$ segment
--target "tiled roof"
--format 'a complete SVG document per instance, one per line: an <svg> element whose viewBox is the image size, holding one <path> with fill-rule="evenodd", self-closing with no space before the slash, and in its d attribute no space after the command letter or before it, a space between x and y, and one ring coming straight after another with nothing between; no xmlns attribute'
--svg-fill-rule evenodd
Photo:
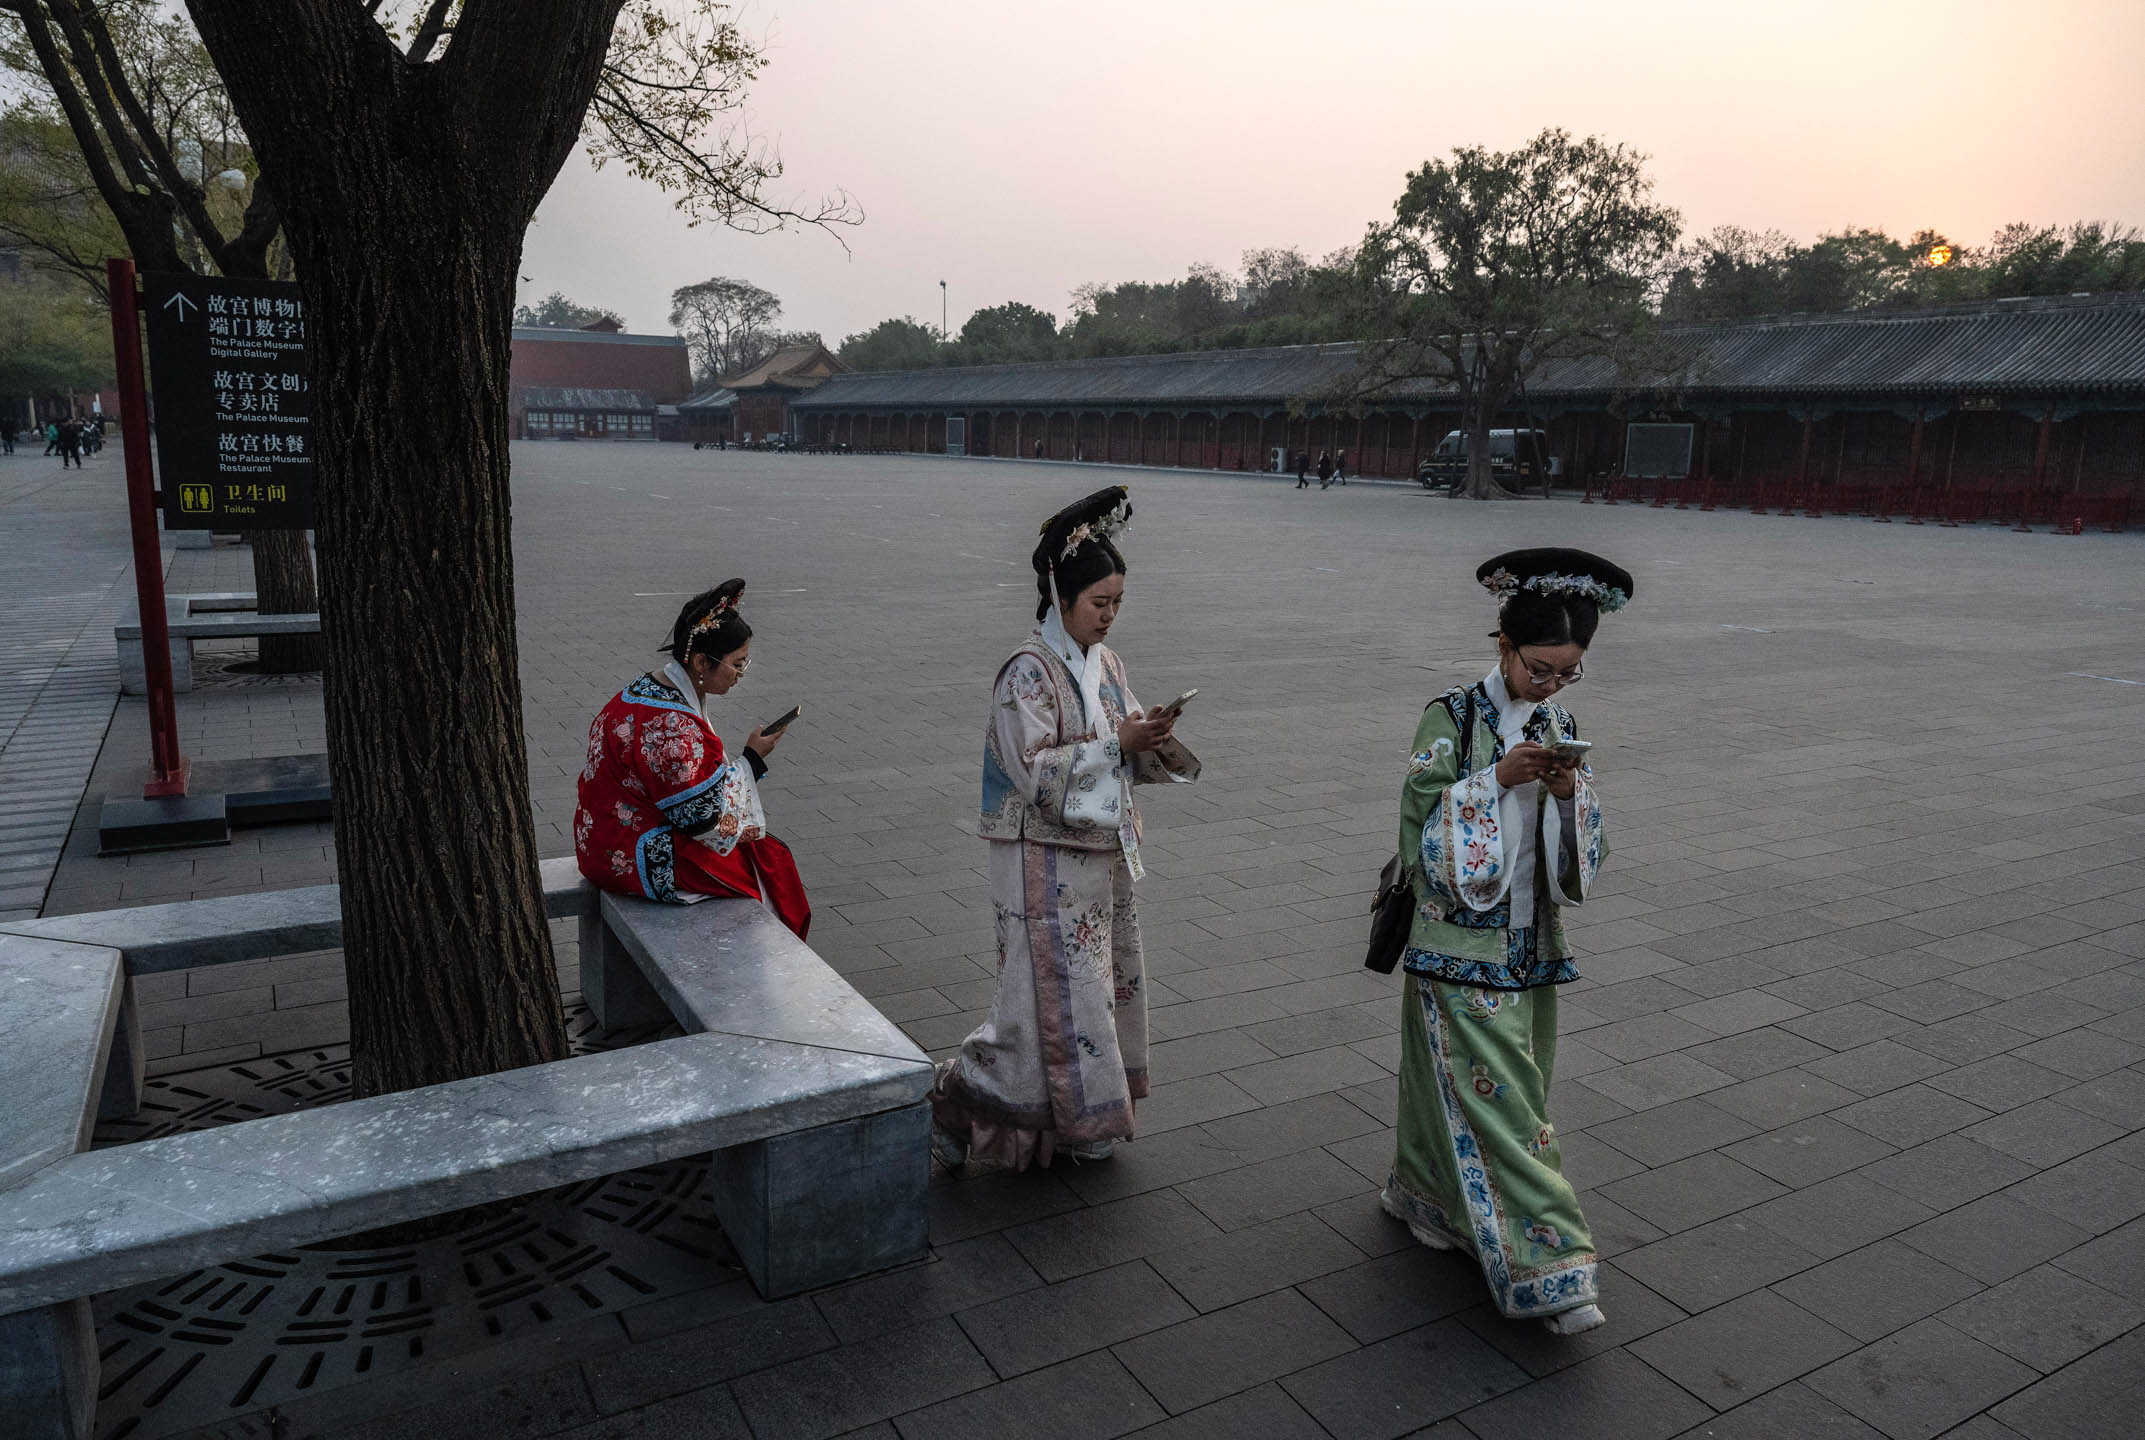
<svg viewBox="0 0 2145 1440"><path fill-rule="evenodd" d="M524 410L615 411L653 412L656 406L649 392L641 390L574 387L545 387L525 386L516 388L515 394Z"/></svg>
<svg viewBox="0 0 2145 1440"><path fill-rule="evenodd" d="M792 373L808 366L824 355L831 370L838 374L844 368L821 343L811 342L782 347L743 372L717 378L723 386L734 391L770 385L801 389L814 387L822 382L819 376L795 377Z"/></svg>
<svg viewBox="0 0 2145 1440"><path fill-rule="evenodd" d="M737 398L735 392L725 387L718 386L694 395L682 402L678 408L682 411L709 411L729 408L735 405Z"/></svg>
<svg viewBox="0 0 2145 1440"><path fill-rule="evenodd" d="M683 349L687 343L682 336L605 332L542 326L527 327L517 326L512 329L511 337L514 342L558 342L583 344L657 346Z"/></svg>
<svg viewBox="0 0 2145 1440"><path fill-rule="evenodd" d="M1666 328L1664 338L1687 362L1674 387L1683 396L1782 401L1827 397L1953 398L1962 393L2145 400L2145 294L1990 302L1925 310L1792 315ZM1068 406L1176 406L1199 409L1222 403L1277 406L1331 389L1352 370L1358 350L1350 343L976 367L839 375L793 405L797 408ZM1533 400L1598 401L1634 387L1606 359L1551 363L1527 388ZM1449 386L1412 381L1393 392L1398 403L1450 400Z"/></svg>

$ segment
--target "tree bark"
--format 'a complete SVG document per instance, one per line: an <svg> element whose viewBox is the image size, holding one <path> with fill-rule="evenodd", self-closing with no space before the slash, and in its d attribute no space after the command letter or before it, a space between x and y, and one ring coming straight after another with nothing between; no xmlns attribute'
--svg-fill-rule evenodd
<svg viewBox="0 0 2145 1440"><path fill-rule="evenodd" d="M317 612L320 606L310 545L303 530L246 531L243 537L252 550L257 614L302 614ZM309 672L322 669L323 646L319 635L268 636L259 639L259 668L263 673L282 674Z"/></svg>
<svg viewBox="0 0 2145 1440"><path fill-rule="evenodd" d="M1485 395L1473 414L1468 417L1468 478L1463 491L1467 498L1478 500L1507 499L1519 498L1515 493L1501 485L1494 476L1490 451L1490 433L1494 426L1494 419L1502 404L1502 395L1494 406Z"/></svg>
<svg viewBox="0 0 2145 1440"><path fill-rule="evenodd" d="M421 66L404 60L362 8L342 0L189 0L189 7L276 192L303 293L312 348L327 731L351 1008L354 1091L363 1096L553 1060L567 1051L537 868L515 637L508 454L508 361L512 306L525 226L577 137L621 0L469 0L443 58Z"/></svg>

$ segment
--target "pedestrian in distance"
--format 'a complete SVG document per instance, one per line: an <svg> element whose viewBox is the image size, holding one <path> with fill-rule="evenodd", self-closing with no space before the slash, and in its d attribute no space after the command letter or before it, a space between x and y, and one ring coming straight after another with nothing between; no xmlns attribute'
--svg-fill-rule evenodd
<svg viewBox="0 0 2145 1440"><path fill-rule="evenodd" d="M0 417L0 454L13 455L15 448L15 443L18 431L18 422L12 417Z"/></svg>
<svg viewBox="0 0 2145 1440"><path fill-rule="evenodd" d="M43 429L47 443L44 455L49 456L58 453L59 445L59 426L57 422L48 421Z"/></svg>
<svg viewBox="0 0 2145 1440"><path fill-rule="evenodd" d="M71 418L59 424L56 438L63 469L71 462L76 469L82 468L81 452L82 440L82 428L79 422Z"/></svg>
<svg viewBox="0 0 2145 1440"><path fill-rule="evenodd" d="M1330 452L1322 450L1318 456L1317 469L1321 489L1330 488L1334 470L1333 460Z"/></svg>
<svg viewBox="0 0 2145 1440"><path fill-rule="evenodd" d="M1133 696L1120 658L1103 643L1120 616L1127 566L1113 539L1132 515L1125 486L1111 486L1049 518L1031 560L1039 590L1038 625L998 670L985 740L979 833L986 841L999 966L991 1012L940 1069L932 1094L934 1153L949 1167L973 1161L1019 1169L1049 1164L1060 1151L1078 1160L1101 1160L1134 1134L1135 1103L1149 1093L1144 954L1133 894L1142 870L1135 786L1195 780L1200 763L1172 734L1178 711L1144 712Z"/></svg>
<svg viewBox="0 0 2145 1440"><path fill-rule="evenodd" d="M1040 439L1036 439L1034 446L1034 458L1038 460L1044 458L1044 441Z"/></svg>
<svg viewBox="0 0 2145 1440"><path fill-rule="evenodd" d="M1594 1246L1577 1195L1564 1174L1548 1096L1557 1037L1557 987L1580 977L1563 929L1562 909L1585 901L1607 852L1602 809L1574 719L1555 699L1583 677L1583 661L1602 614L1621 609L1635 591L1629 572L1582 550L1536 549L1504 553L1478 567L1476 578L1500 603L1496 664L1484 679L1431 700L1418 726L1401 795L1399 850L1415 903L1406 945L1395 1159L1379 1203L1423 1245L1475 1256L1505 1317L1539 1319L1555 1334L1575 1334L1602 1324Z"/></svg>
<svg viewBox="0 0 2145 1440"><path fill-rule="evenodd" d="M1297 489L1307 488L1308 484L1309 456L1307 451L1298 451L1296 457Z"/></svg>
<svg viewBox="0 0 2145 1440"><path fill-rule="evenodd" d="M1344 449L1335 451L1334 468L1334 482L1345 486L1347 482L1345 466L1346 453Z"/></svg>

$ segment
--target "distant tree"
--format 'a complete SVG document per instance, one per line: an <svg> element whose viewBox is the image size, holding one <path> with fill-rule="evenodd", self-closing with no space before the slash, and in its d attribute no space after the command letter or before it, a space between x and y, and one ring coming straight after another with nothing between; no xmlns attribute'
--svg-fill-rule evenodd
<svg viewBox="0 0 2145 1440"><path fill-rule="evenodd" d="M74 277L86 291L105 299L108 284L105 260L129 253L128 241L83 165L79 147L66 125L26 103L0 111L0 246L20 252L38 272L62 272Z"/></svg>
<svg viewBox="0 0 2145 1440"><path fill-rule="evenodd" d="M618 312L605 308L579 305L558 291L554 291L534 306L520 305L515 309L513 323L518 327L581 329L600 321L608 320L624 328L624 318Z"/></svg>
<svg viewBox="0 0 2145 1440"><path fill-rule="evenodd" d="M1985 251L1973 258L1983 277L1984 292L1993 297L2145 291L2145 237L2134 227L2100 222L2082 222L2063 229L2012 224L1999 231Z"/></svg>
<svg viewBox="0 0 2145 1440"><path fill-rule="evenodd" d="M1358 256L1357 326L1363 343L1356 372L1334 401L1372 401L1406 380L1427 378L1474 391L1467 415L1470 439L1468 495L1481 499L1504 493L1490 475L1489 436L1497 416L1522 381L1555 359L1632 353L1652 326L1650 297L1678 237L1677 212L1653 203L1643 156L1625 147L1551 128L1515 152L1463 147L1412 172L1389 223L1370 226Z"/></svg>
<svg viewBox="0 0 2145 1440"><path fill-rule="evenodd" d="M1313 285L1311 264L1299 250L1289 247L1248 250L1242 256L1243 278L1237 288L1241 311L1250 320L1300 313Z"/></svg>
<svg viewBox="0 0 2145 1440"><path fill-rule="evenodd" d="M673 290L669 322L689 343L696 375L704 385L750 368L779 346L784 337L775 328L783 310L777 296L747 281L719 276Z"/></svg>
<svg viewBox="0 0 2145 1440"><path fill-rule="evenodd" d="M20 279L0 279L0 411L20 415L20 400L69 391L94 391L112 383L114 372L109 315L103 300L64 272L49 277L32 273Z"/></svg>
<svg viewBox="0 0 2145 1440"><path fill-rule="evenodd" d="M886 319L867 331L846 337L836 353L843 363L858 371L887 371L928 368L946 363L947 346L940 340L938 330L911 317Z"/></svg>
<svg viewBox="0 0 2145 1440"><path fill-rule="evenodd" d="M1674 321L1701 321L1777 313L1786 309L1786 270L1788 258L1798 247L1778 230L1755 232L1725 224L1677 249L1661 301L1662 318Z"/></svg>
<svg viewBox="0 0 2145 1440"><path fill-rule="evenodd" d="M1053 316L1030 305L1016 301L977 310L971 314L957 336L962 363L985 364L1040 361L1054 358L1058 352L1057 322Z"/></svg>

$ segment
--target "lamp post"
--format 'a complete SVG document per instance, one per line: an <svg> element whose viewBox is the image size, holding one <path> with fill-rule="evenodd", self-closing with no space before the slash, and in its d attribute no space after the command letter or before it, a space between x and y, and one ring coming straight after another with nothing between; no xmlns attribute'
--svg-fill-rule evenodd
<svg viewBox="0 0 2145 1440"><path fill-rule="evenodd" d="M939 283L942 294L942 315L941 338L942 344L947 343L948 335L947 282L942 279Z"/></svg>

